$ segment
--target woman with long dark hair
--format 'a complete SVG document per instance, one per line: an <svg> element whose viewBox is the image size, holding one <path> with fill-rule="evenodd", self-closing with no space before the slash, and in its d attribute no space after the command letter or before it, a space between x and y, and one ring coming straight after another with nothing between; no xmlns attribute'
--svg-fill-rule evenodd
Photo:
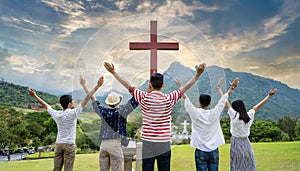
<svg viewBox="0 0 300 171"><path fill-rule="evenodd" d="M245 105L243 101L239 99L232 102L232 107L228 101L226 103L226 107L231 120L231 127L230 131L232 136L231 140L230 155L230 171L256 171L256 162L253 149L248 137L250 134L250 128L253 122L255 113L259 108L267 102L272 95L276 94L277 90L276 87L274 90L270 90L265 98L247 112ZM220 79L218 86L218 90L221 97L223 94L220 86L223 80L224 79Z"/></svg>

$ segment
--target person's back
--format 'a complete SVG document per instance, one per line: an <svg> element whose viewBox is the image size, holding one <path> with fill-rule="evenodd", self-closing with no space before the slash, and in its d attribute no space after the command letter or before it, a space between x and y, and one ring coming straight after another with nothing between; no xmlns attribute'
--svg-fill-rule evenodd
<svg viewBox="0 0 300 171"><path fill-rule="evenodd" d="M267 96L250 110L247 112L244 102L242 100L238 99L232 102L232 107L228 101L226 103L226 107L231 120L231 127L230 131L232 135L231 139L230 152L230 170L233 171L242 171L240 170L256 171L256 161L253 148L250 141L248 137L250 134L250 128L254 120L254 116L256 111L267 102L269 98L277 92L277 88L269 91ZM223 94L220 86L222 81L221 79L218 85L218 90L221 97Z"/></svg>
<svg viewBox="0 0 300 171"><path fill-rule="evenodd" d="M141 139L143 140L142 154L143 162L143 171L152 171L154 168L155 159L157 163L159 170L163 170L167 171L170 170L170 161L171 155L170 142L171 120L171 116L172 108L177 102L181 97L183 93L182 90L177 90L167 94L162 93L161 91L163 87L163 75L159 73L156 73L151 76L150 80L151 92L144 92L135 87L132 87L132 93L137 102L139 103L142 108L142 135Z"/></svg>
<svg viewBox="0 0 300 171"><path fill-rule="evenodd" d="M58 131L57 136L56 143L62 143L71 144L75 144L76 135L76 131L77 119L82 110L82 107L80 103L76 108L72 109L66 109L61 111L52 109L51 105L47 107L47 110L48 112L54 120L56 122Z"/></svg>
<svg viewBox="0 0 300 171"><path fill-rule="evenodd" d="M141 105L143 114L142 119L143 123L142 130L142 135L141 139L150 141L155 142L169 142L170 140L171 117L172 108L180 98L182 93L180 90L174 91L169 94L165 94L159 91L153 91L149 93L142 92L136 88L133 88L134 96L138 103Z"/></svg>
<svg viewBox="0 0 300 171"><path fill-rule="evenodd" d="M102 106L101 106L100 102L96 100L92 102L92 105L95 112L100 116L102 121L100 129L100 140L121 138L122 139L127 137L126 126L126 120L128 116L138 105L138 103L134 100L133 96L126 104L119 105L122 99L121 95L114 93L110 93L107 99L111 96L119 96L117 97L121 99L113 104L113 105L106 100L106 104L112 106L109 108ZM121 144L125 146L127 145L125 144Z"/></svg>
<svg viewBox="0 0 300 171"><path fill-rule="evenodd" d="M194 77L179 90L173 92L165 95L161 91L164 85L163 80L163 75L159 73L155 73L151 76L149 84L148 91L144 92L135 87L132 86L127 80L123 78L115 72L114 65L106 62L105 61L104 65L107 70L125 87L129 90L129 91L134 97L137 102L141 105L142 109L143 116L142 135L143 144L142 149L143 166L143 171L154 171L154 165L156 159L157 161L158 170L170 171L170 161L171 157L170 140L171 116L170 116L172 108L181 97L183 93L189 89L197 80L205 68L205 63L200 64Z"/></svg>
<svg viewBox="0 0 300 171"><path fill-rule="evenodd" d="M217 171L219 164L219 154L218 147L225 143L224 137L222 131L220 124L220 116L224 108L229 95L231 94L233 89L237 86L238 80L236 79L227 93L220 98L217 104L214 108L209 110L208 108L211 102L211 97L206 94L201 94L199 98L199 102L200 108L194 106L186 95L183 96L185 100L184 102L184 106L189 115L191 119L192 125L192 130L191 141L190 145L195 148L195 162L197 170L202 170Z"/></svg>
<svg viewBox="0 0 300 171"><path fill-rule="evenodd" d="M194 117L198 119L191 119L192 124L191 145L192 147L201 149L204 151L211 151L215 149L219 146L225 143L223 134L221 129L220 122L220 114L222 111L219 114L210 110L206 110L199 107L197 113L196 111ZM222 107L221 105L220 108Z"/></svg>
<svg viewBox="0 0 300 171"><path fill-rule="evenodd" d="M91 97L98 89L102 85L104 81L103 75L98 81L96 86L89 92L88 91L85 97L75 109L72 109L72 95L64 95L60 97L60 103L63 109L62 111L54 110L51 106L38 96L34 90L30 89L28 90L29 94L37 100L43 107L47 109L48 112L55 121L57 125L58 130L56 142L54 161L54 166L53 171L61 171L62 167L64 167L64 170L72 171L74 163L76 152L76 147L75 143L76 137L76 130L77 118L82 110L82 109L86 104Z"/></svg>
<svg viewBox="0 0 300 171"><path fill-rule="evenodd" d="M240 114L232 108L228 109L228 111L231 121L230 131L232 135L232 136L237 137L248 137L250 134L250 128L254 120L255 110L252 109L247 112L247 114L250 118L250 119L246 124L245 121L240 119Z"/></svg>
<svg viewBox="0 0 300 171"><path fill-rule="evenodd" d="M112 171L124 171L124 158L123 151L121 146L128 146L126 126L126 120L128 116L138 105L138 104L133 97L125 104L121 105L120 106L123 96L115 92L111 92L106 98L105 103L110 107L105 107L101 105L99 101L93 96L91 97L92 101L92 105L94 110L99 116L101 118L101 122L99 139L100 143L99 162L100 170L106 171L112 169ZM89 92L86 84L86 80L81 76L80 82L87 94Z"/></svg>

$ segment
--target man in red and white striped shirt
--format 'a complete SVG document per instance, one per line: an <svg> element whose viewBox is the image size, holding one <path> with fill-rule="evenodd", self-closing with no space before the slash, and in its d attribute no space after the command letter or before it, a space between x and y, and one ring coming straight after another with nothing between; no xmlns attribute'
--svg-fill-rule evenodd
<svg viewBox="0 0 300 171"><path fill-rule="evenodd" d="M143 140L142 154L143 160L143 171L153 171L154 167L155 159L157 160L158 170L161 171L170 171L170 161L171 157L170 142L171 116L172 108L186 91L195 83L205 69L205 63L200 64L194 77L180 89L167 94L161 92L164 86L163 75L159 73L155 73L151 76L149 86L147 92L142 91L137 88L132 86L128 81L119 75L115 72L114 65L107 62L103 62L105 67L124 87L128 89L130 93L134 96L135 100L141 105L143 117L142 122L142 135L141 139Z"/></svg>

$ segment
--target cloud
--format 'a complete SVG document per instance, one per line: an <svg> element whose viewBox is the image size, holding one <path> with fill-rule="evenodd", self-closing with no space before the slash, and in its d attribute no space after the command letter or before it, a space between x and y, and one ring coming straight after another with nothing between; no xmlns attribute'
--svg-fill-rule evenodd
<svg viewBox="0 0 300 171"><path fill-rule="evenodd" d="M74 32L81 29L100 28L105 25L115 21L124 16L129 16L133 14L140 13L155 13L158 15L171 15L179 17L186 17L194 16L194 12L198 10L209 12L220 10L220 8L216 6L207 6L199 2L194 2L189 5L180 0L174 1L168 0L163 5L150 1L141 1L138 3L133 3L129 0L123 1L113 1L120 11L115 11L107 8L98 3L87 2L90 4L89 10L81 1L74 2L62 0L58 1L48 0L41 1L57 12L62 13L66 15L66 20L61 23L60 26L62 28L58 37L60 39L71 37ZM129 8L133 6L137 6L135 8L136 11L130 11ZM102 10L101 15L95 15L97 10Z"/></svg>
<svg viewBox="0 0 300 171"><path fill-rule="evenodd" d="M50 7L58 13L61 13L67 15L67 20L63 22L60 26L62 29L60 34L57 38L63 38L71 36L72 32L76 31L77 29L89 27L91 22L90 22L88 17L85 14L85 6L79 0L78 2L61 0L56 1L52 0L42 0L42 2Z"/></svg>
<svg viewBox="0 0 300 171"><path fill-rule="evenodd" d="M285 66L287 64L294 64L300 68L300 56L283 56L285 57L281 57L271 61L271 64L275 66L279 66L280 65Z"/></svg>
<svg viewBox="0 0 300 171"><path fill-rule="evenodd" d="M300 79L294 79L300 77L300 57L299 55L291 56L281 56L276 58L267 56L265 57L264 58L258 55L252 55L251 57L247 56L239 56L227 61L223 60L225 66L229 66L233 71L240 72L246 72L261 76L268 78L271 78L282 82L287 84L292 87L295 88L299 87L300 83Z"/></svg>
<svg viewBox="0 0 300 171"><path fill-rule="evenodd" d="M74 16L81 16L79 15L83 13L81 12L85 10L85 9L84 5L79 0L78 2L65 0L42 0L41 2L47 5L53 9L57 12L63 13Z"/></svg>
<svg viewBox="0 0 300 171"><path fill-rule="evenodd" d="M18 18L11 16L2 16L1 19L6 25L10 27L14 27L14 28L29 32L35 35L37 34L41 34L46 32L50 32L51 30L52 29L48 26L44 24L41 24L37 22L31 20L25 17Z"/></svg>
<svg viewBox="0 0 300 171"><path fill-rule="evenodd" d="M123 1L118 1L114 4L118 7L118 9L122 11L122 10L127 9L127 6L128 8L131 4L132 3L128 0L121 0Z"/></svg>
<svg viewBox="0 0 300 171"><path fill-rule="evenodd" d="M288 85L294 88L298 87L300 84L300 79L296 79L299 78L300 78L300 56L286 56L278 58L275 60L271 61L271 66L268 72L264 72L267 77L271 77L277 80L279 80L285 83L286 83L290 84Z"/></svg>
<svg viewBox="0 0 300 171"><path fill-rule="evenodd" d="M99 28L103 26L113 20L113 18L118 18L121 13L116 11L115 12L101 5L100 3L89 1L87 6L83 1L78 1L74 2L74 1L61 0L57 1L49 0L43 0L42 2L49 6L49 7L53 9L58 13L62 13L66 16L58 26L60 28L58 38L61 39L67 38L72 36L72 34L78 30L84 29ZM100 13L95 11L103 11Z"/></svg>
<svg viewBox="0 0 300 171"><path fill-rule="evenodd" d="M7 58L6 57L6 62L7 60L9 66L14 70L24 73L28 73L31 74L35 72L35 68L40 66L44 64L43 63L33 58L31 58L27 56L21 56L13 55Z"/></svg>
<svg viewBox="0 0 300 171"><path fill-rule="evenodd" d="M208 37L223 57L228 58L232 57L241 53L254 51L258 49L264 48L268 48L274 45L280 41L280 37L286 34L288 34L289 28L300 15L299 3L294 0L288 0L283 2L277 13L272 16L266 17L268 18L261 17L261 20L257 21L251 28L240 30L236 27L226 33L219 33L217 34L213 33L209 33Z"/></svg>
<svg viewBox="0 0 300 171"><path fill-rule="evenodd" d="M231 14L230 3L224 2L224 6L214 2L207 4L197 1L170 0L162 1L143 0L107 1L102 4L98 1L90 0L85 1L51 0L42 0L44 9L49 10L47 14L53 13L53 16L49 16L47 22L40 18L23 16L19 17L5 15L0 18L3 23L22 32L16 32L15 37L3 41L2 46L6 45L13 55L1 60L6 62L8 67L16 73L26 73L37 74L41 77L49 77L48 79L44 78L43 81L49 81L54 78L53 84L44 86L64 87L81 73L91 74L95 77L101 74L108 76L114 85L113 78L103 68L102 64L103 60L113 61L119 68L123 68L123 73L138 84L148 77L150 51L128 51L128 41L149 41L149 20L158 20L158 27L159 41L180 41L180 50L175 52L159 51L159 68L162 73L172 61L177 61L186 66L193 68L196 63L204 61L209 65L222 63L226 67L239 71L248 72L279 79L282 75L284 80L289 80L296 86L296 80L292 78L293 70L288 69L290 77L285 76L275 72L273 77L271 71L276 67L291 66L297 71L297 67L291 64L298 64L298 55L276 58L271 55L263 58L254 52L258 50L269 49L280 41L282 36L289 33L289 28L299 16L299 4L297 0L290 0L284 1L275 14L260 17L253 26L249 24L249 28L235 28L229 31L216 28L212 20L215 16ZM100 31L102 36L94 36ZM231 21L238 24L243 21ZM55 20L49 25L50 19ZM84 46L90 41L89 47ZM25 35L22 31L30 33ZM77 68L79 72L73 72Z"/></svg>
<svg viewBox="0 0 300 171"><path fill-rule="evenodd" d="M198 10L200 11L211 12L217 11L222 9L216 6L207 6L203 4L200 2L194 2L193 4L189 5L188 5L182 1L178 0L174 1L170 0L167 0L165 5L162 5L158 7L155 10L155 12L161 15L166 15L164 14L180 17L194 17L194 12Z"/></svg>
<svg viewBox="0 0 300 171"><path fill-rule="evenodd" d="M141 3L136 6L135 10L140 13L149 13L153 11L157 5L158 4L152 3L149 1L145 1Z"/></svg>

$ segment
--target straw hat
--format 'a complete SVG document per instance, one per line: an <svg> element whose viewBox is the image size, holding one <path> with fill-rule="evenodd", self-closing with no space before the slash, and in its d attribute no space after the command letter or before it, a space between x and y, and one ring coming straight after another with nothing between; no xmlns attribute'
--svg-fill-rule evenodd
<svg viewBox="0 0 300 171"><path fill-rule="evenodd" d="M122 95L119 94L114 92L111 92L107 97L105 101L106 104L109 105L116 105L120 103L122 99Z"/></svg>

